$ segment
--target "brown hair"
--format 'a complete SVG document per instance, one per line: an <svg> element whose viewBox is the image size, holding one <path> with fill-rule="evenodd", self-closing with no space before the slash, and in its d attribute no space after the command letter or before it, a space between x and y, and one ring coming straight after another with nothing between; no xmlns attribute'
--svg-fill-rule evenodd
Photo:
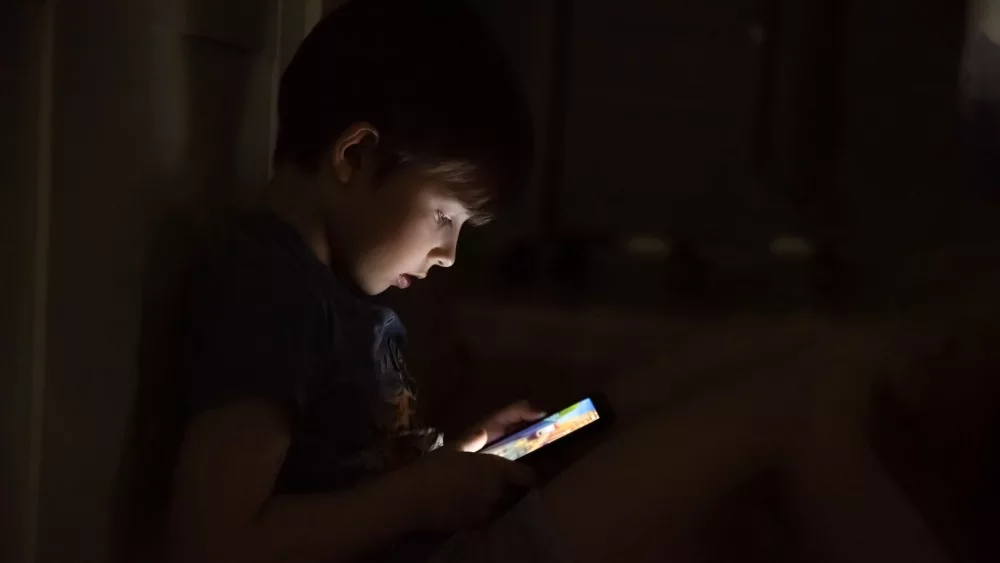
<svg viewBox="0 0 1000 563"><path fill-rule="evenodd" d="M482 21L468 6L457 0L352 0L326 17L305 39L281 79L278 102L279 130L274 157L276 164L289 162L308 172L316 172L335 138L354 122L369 122L378 129L380 139L375 149L381 177L413 168L445 180L480 223L488 219L497 200L511 199L525 183L533 155L533 134L530 116L498 46Z"/></svg>

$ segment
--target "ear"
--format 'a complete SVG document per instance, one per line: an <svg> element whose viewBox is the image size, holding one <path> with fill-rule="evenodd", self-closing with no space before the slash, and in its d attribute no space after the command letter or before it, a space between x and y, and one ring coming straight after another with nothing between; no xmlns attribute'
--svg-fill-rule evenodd
<svg viewBox="0 0 1000 563"><path fill-rule="evenodd" d="M353 124L343 131L334 143L332 151L332 162L334 172L339 181L345 184L350 182L370 158L378 142L379 137L377 129L365 122Z"/></svg>

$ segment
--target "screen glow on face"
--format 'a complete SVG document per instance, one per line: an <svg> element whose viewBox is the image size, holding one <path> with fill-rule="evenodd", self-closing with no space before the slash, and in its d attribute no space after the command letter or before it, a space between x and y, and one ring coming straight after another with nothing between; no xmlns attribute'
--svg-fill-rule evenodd
<svg viewBox="0 0 1000 563"><path fill-rule="evenodd" d="M511 460L516 460L583 427L589 425L600 418L592 401L588 398L549 416L544 419L485 448L480 452L496 455Z"/></svg>

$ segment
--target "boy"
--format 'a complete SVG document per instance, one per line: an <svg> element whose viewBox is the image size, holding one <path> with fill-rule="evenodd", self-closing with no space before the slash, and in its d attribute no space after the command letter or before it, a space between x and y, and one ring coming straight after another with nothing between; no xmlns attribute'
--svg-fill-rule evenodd
<svg viewBox="0 0 1000 563"><path fill-rule="evenodd" d="M437 267L452 266L460 229L488 220L490 207L523 179L531 149L529 120L499 55L482 25L455 1L353 0L319 24L302 45L281 80L275 174L262 209L243 218L230 242L193 279L188 344L190 386L185 434L176 463L167 534L173 560L186 562L323 562L356 560L465 562L604 561L619 557L656 561L687 532L707 506L738 478L782 458L799 425L791 417L797 387L784 380L764 387L753 378L639 426L589 455L543 489L527 493L513 509L487 522L507 491L532 487L531 471L498 457L473 453L510 426L542 416L521 402L494 415L453 443L421 424L415 388L402 360L403 329L393 313L368 299L392 287L405 289ZM642 387L640 395L663 398L669 392ZM623 394L610 395L622 415ZM641 551L621 552L625 544Z"/></svg>
<svg viewBox="0 0 1000 563"><path fill-rule="evenodd" d="M493 456L458 453L477 449L511 425L542 416L523 403L510 406L460 440L414 464L420 455L440 445L441 437L421 424L414 385L402 361L403 329L393 313L367 299L392 287L404 289L438 267L453 265L460 229L489 220L489 207L522 181L532 150L530 120L498 52L480 22L458 3L391 0L356 0L321 22L303 43L281 80L275 174L262 209L243 218L232 240L193 278L189 349L191 385L188 422L175 473L169 531L175 558L185 561L339 561L361 556L416 560L434 542L413 532L453 530L484 518L508 489L532 484L528 469Z"/></svg>

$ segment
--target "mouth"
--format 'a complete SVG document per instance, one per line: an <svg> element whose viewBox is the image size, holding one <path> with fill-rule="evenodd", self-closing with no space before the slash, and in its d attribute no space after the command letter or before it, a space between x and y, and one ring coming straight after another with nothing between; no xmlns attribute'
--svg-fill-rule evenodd
<svg viewBox="0 0 1000 563"><path fill-rule="evenodd" d="M406 274L402 274L398 276L396 282L396 286L401 289L405 289L411 286L415 280L422 279L427 276Z"/></svg>

